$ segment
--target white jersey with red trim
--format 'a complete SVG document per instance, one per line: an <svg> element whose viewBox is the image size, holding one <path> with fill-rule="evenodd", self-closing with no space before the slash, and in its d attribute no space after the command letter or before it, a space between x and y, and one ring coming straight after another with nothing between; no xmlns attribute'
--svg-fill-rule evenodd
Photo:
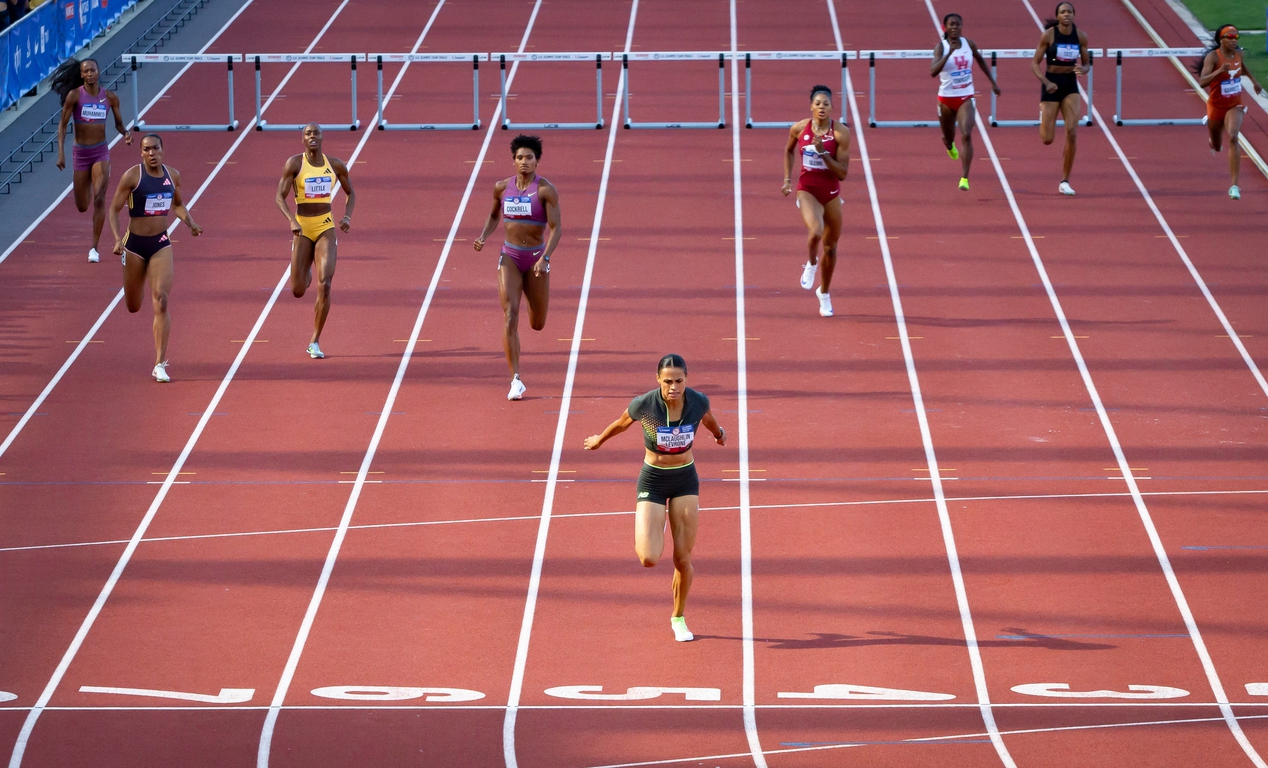
<svg viewBox="0 0 1268 768"><path fill-rule="evenodd" d="M967 39L961 37L959 48L948 57L940 74L940 86L937 95L941 97L965 97L974 95L972 66L973 62L972 50L969 45ZM949 49L950 45L945 39L942 43L944 52Z"/></svg>

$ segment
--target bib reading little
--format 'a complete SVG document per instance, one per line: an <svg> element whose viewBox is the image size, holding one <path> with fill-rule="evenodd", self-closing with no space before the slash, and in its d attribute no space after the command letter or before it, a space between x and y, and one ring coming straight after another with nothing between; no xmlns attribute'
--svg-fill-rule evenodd
<svg viewBox="0 0 1268 768"><path fill-rule="evenodd" d="M333 176L320 176L316 177L305 177L304 184L305 197L312 198L326 197L332 195L333 180Z"/></svg>

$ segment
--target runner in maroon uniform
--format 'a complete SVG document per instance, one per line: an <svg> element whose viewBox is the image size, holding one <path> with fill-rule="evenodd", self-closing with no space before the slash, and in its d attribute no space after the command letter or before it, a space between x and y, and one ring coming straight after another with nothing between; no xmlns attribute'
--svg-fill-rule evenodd
<svg viewBox="0 0 1268 768"><path fill-rule="evenodd" d="M836 248L841 229L840 182L845 179L848 171L849 129L831 119L832 93L829 87L815 84L811 92L811 118L799 121L791 127L785 152L784 165L785 176L781 192L786 196L793 192L792 171L794 163L799 156L801 168L796 187L796 201L808 230L808 261L804 266L800 283L802 288L808 290L814 287L815 275L822 263L821 286L815 290L820 305L819 314L825 317L834 315L829 290L836 261Z"/></svg>

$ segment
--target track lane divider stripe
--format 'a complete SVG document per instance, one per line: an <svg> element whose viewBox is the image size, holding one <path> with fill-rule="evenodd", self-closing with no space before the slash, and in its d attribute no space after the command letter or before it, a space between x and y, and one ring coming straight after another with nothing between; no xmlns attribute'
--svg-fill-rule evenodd
<svg viewBox="0 0 1268 768"><path fill-rule="evenodd" d="M60 194L0 256L0 263L4 262L8 257L25 239L73 190L73 183L66 187ZM140 111L139 115L145 115L185 73L194 63L186 63ZM247 0L197 52L202 55L255 0ZM123 137L118 135L109 144L111 150ZM132 126L134 122L130 121L125 125Z"/></svg>
<svg viewBox="0 0 1268 768"><path fill-rule="evenodd" d="M1245 754L1257 768L1268 768L1249 741L1233 712L1221 681L1160 537L1107 411L1100 397L1076 338L1022 213L989 135L987 126L979 112L977 118L979 132L987 149L997 176L1062 331L1120 471L1128 489L1178 610L1182 618L1224 719L1233 735ZM936 29L941 26L931 0L924 0ZM1028 0L1022 0L1034 20L1042 26Z"/></svg>
<svg viewBox="0 0 1268 768"><path fill-rule="evenodd" d="M863 128L865 124L861 117L850 75L847 69L846 87L870 199L873 216L885 269L916 416L923 445L960 617L973 675L980 712L995 751L1006 768L1016 768L1016 764L1008 751L995 720L985 676L983 661L974 625L939 467L915 363L896 275L891 255ZM844 49L833 0L827 0L838 51Z"/></svg>
<svg viewBox="0 0 1268 768"><path fill-rule="evenodd" d="M749 460L749 447L747 375L747 344L742 189L741 125L739 107L739 68L736 0L730 0L731 102L732 156L734 208L736 311L737 403L737 446L738 460L742 642L742 693L744 730L755 768L767 768L767 763L760 741L756 720L756 705L751 518L751 470Z"/></svg>
<svg viewBox="0 0 1268 768"><path fill-rule="evenodd" d="M562 396L530 575L503 725L503 755L506 768L517 768L515 731L540 583L558 478L572 395L584 331L584 325L611 172L616 137L620 128L620 113L626 81L626 70L621 68L609 125L609 131L578 308L571 341L568 366ZM632 1L623 52L630 53L640 0Z"/></svg>
<svg viewBox="0 0 1268 768"><path fill-rule="evenodd" d="M33 729L123 573L132 556L195 446L233 378L240 367L281 292L288 282L290 268L289 264L258 317L239 353L235 358L158 492L80 627L34 706L24 721L16 741L9 763L9 768L19 768ZM197 198L206 190L232 154L250 132L254 119L245 129L188 204L191 208ZM304 52L311 52L350 1L343 0ZM274 90L264 108L271 104L298 68L298 61ZM172 231L179 222L173 222L168 231Z"/></svg>

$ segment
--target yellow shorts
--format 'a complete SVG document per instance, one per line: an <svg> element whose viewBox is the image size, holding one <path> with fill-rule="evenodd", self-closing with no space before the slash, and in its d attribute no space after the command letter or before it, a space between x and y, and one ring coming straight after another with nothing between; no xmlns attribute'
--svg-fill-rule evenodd
<svg viewBox="0 0 1268 768"><path fill-rule="evenodd" d="M297 215L297 219L301 226L301 234L312 242L316 242L321 236L325 232L335 228L331 213L327 213L319 216L309 216Z"/></svg>

